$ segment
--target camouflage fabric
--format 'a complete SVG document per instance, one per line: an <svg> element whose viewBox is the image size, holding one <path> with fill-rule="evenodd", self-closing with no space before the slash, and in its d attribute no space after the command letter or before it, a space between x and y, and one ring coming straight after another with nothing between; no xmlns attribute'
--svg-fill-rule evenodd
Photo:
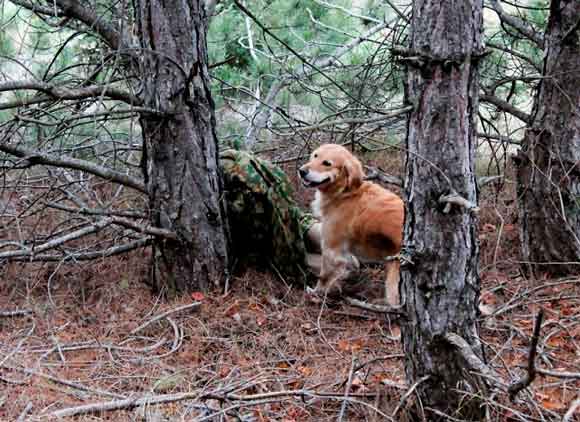
<svg viewBox="0 0 580 422"><path fill-rule="evenodd" d="M228 149L220 154L220 164L223 174L225 194L229 217L233 251L235 258L255 264L272 265L283 277L302 277L306 275L305 266L305 234L316 220L309 214L303 211L293 199L293 189L285 173L278 167L247 152Z"/></svg>

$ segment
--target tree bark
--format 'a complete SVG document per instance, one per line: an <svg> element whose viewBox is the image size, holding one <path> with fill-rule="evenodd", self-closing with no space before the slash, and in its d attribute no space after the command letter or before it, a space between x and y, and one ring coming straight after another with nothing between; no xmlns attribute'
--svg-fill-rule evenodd
<svg viewBox="0 0 580 422"><path fill-rule="evenodd" d="M469 374L468 366L444 338L447 333L453 333L464 338L479 358L484 356L478 337L476 314L479 293L477 227L477 219L473 209L477 201L474 167L474 150L476 143L476 125L474 116L478 108L478 61L484 49L482 41L482 1L416 0L413 4L411 51L408 61L408 76L405 89L407 101L415 107L408 119L405 194L407 203L403 253L411 260L402 266L401 281L402 299L406 315L402 325L402 334L406 373L409 385L422 380L416 388L424 409L430 408L461 419L477 420L482 417L481 402L474 396L460 392L480 393L485 384ZM424 410L428 421L446 419ZM446 202L444 198L451 194L455 200Z"/></svg>
<svg viewBox="0 0 580 422"><path fill-rule="evenodd" d="M580 57L580 2L576 0L552 0L549 20L545 40L544 76L537 92L531 123L528 127L522 145L522 153L516 157L521 241L523 260L529 262L532 271L546 271L555 275L577 274L580 270Z"/></svg>
<svg viewBox="0 0 580 422"><path fill-rule="evenodd" d="M168 2L158 0L140 0L136 5L139 36L143 50L140 61L142 80L142 95L145 105L166 112L165 116L142 114L141 119L144 142L143 166L150 199L151 217L154 225L177 233L178 241L158 239L154 245L152 280L155 286L171 293L206 289L213 284L218 284L224 278L227 267L227 252L226 219L221 197L222 188L218 165L218 149L215 128L214 106L210 92L206 42L207 22L203 0Z"/></svg>

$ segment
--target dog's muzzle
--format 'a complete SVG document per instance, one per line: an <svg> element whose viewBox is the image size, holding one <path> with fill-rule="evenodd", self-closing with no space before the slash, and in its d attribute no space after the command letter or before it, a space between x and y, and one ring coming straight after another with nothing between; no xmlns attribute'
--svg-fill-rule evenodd
<svg viewBox="0 0 580 422"><path fill-rule="evenodd" d="M311 172L308 169L300 168L298 172L303 184L306 187L316 187L326 183L331 180L329 176L321 176L320 174Z"/></svg>

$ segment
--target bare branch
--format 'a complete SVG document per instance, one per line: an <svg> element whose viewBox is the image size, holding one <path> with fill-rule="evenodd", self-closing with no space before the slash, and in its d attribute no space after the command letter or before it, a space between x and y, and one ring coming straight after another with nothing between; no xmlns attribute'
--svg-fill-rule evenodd
<svg viewBox="0 0 580 422"><path fill-rule="evenodd" d="M76 100L88 98L104 97L109 99L121 101L131 105L142 105L142 101L137 97L128 92L119 89L114 87L98 85L90 86L82 88L71 89L57 86L39 81L11 81L0 84L0 92L22 90L34 90L44 92L47 96L40 96L24 99L18 99L10 102L0 103L0 110L15 108L27 105L31 105L41 103L46 101L63 100Z"/></svg>
<svg viewBox="0 0 580 422"><path fill-rule="evenodd" d="M140 397L134 397L123 400L118 400L106 402L96 403L61 409L45 415L48 419L55 418L63 418L77 415L131 408L142 406L188 400L206 400L211 399L223 402L228 400L244 402L247 405L257 404L259 400L281 400L288 397L315 398L313 397L335 400L345 400L344 396L332 393L318 392L304 389L302 390L287 390L245 395L218 392L200 393L199 391L171 394L155 395L144 395ZM387 420L392 421L393 419L374 407L372 408ZM362 405L369 406L367 402L351 399L348 400ZM210 415L209 419L213 419L214 415ZM352 398L356 394L351 394ZM201 420L209 420L205 418Z"/></svg>
<svg viewBox="0 0 580 422"><path fill-rule="evenodd" d="M475 204L460 195L456 192L449 193L451 194L441 196L438 201L441 204L445 204L444 213L449 213L451 210L451 206L454 205L463 208L472 213L476 213L479 211L479 207Z"/></svg>
<svg viewBox="0 0 580 422"><path fill-rule="evenodd" d="M32 310L28 309L18 309L20 310L6 311L0 311L0 317L14 317L25 316L31 314L32 314Z"/></svg>
<svg viewBox="0 0 580 422"><path fill-rule="evenodd" d="M27 1L21 0L11 0L9 1L15 5L20 6L27 9L40 14L57 17L62 16L58 12L60 11L54 8L46 7L36 4L31 3Z"/></svg>
<svg viewBox="0 0 580 422"><path fill-rule="evenodd" d="M562 420L562 422L570 422L576 413L576 412L580 406L580 396L578 396L571 404L568 410L564 416Z"/></svg>
<svg viewBox="0 0 580 422"><path fill-rule="evenodd" d="M399 9L391 0L385 0L386 2L396 13L406 24L410 24L410 21L405 14L401 11Z"/></svg>
<svg viewBox="0 0 580 422"><path fill-rule="evenodd" d="M112 219L103 219L93 224L91 224L60 237L51 240L35 247L9 251L0 253L0 259L7 259L23 257L32 257L37 253L41 253L58 247L70 241L78 239L97 232L112 224Z"/></svg>
<svg viewBox="0 0 580 422"><path fill-rule="evenodd" d="M544 42L543 37L531 28L530 28L526 22L505 12L498 0L488 0L492 8L498 15L502 22L506 23L517 31L522 35L529 39L535 43L541 48L543 48Z"/></svg>
<svg viewBox="0 0 580 422"><path fill-rule="evenodd" d="M122 254L144 247L148 246L152 243L153 237L147 237L120 245L111 247L100 251L67 253L65 254L51 254L27 255L11 258L6 258L6 260L13 261L40 262L58 262L81 261L87 261L105 258Z"/></svg>
<svg viewBox="0 0 580 422"><path fill-rule="evenodd" d="M378 180L382 182L387 184L391 184L399 187L403 187L403 181L400 177L388 175L381 170L375 167L369 166L365 166L366 173L365 180Z"/></svg>
<svg viewBox="0 0 580 422"><path fill-rule="evenodd" d="M50 381L71 387L78 390L93 393L104 396L115 398L125 398L122 395L106 391L99 389L92 388L79 383L59 378L54 376L30 369L26 368L20 368L6 365L2 365L2 368L12 371L22 372L22 373L50 380Z"/></svg>
<svg viewBox="0 0 580 422"><path fill-rule="evenodd" d="M529 350L527 371L525 375L517 381L511 384L508 389L509 394L511 401L515 398L519 392L530 385L534 380L536 376L535 359L544 312L541 308L536 318L532 337Z"/></svg>
<svg viewBox="0 0 580 422"><path fill-rule="evenodd" d="M33 407L32 402L28 402L27 404L19 416L17 420L17 422L23 422L26 420L27 416L32 410Z"/></svg>
<svg viewBox="0 0 580 422"><path fill-rule="evenodd" d="M152 318L130 332L131 335L133 335L155 322L175 313L181 312L192 308L196 308L200 306L202 302L194 302L181 306L177 307L164 312Z"/></svg>
<svg viewBox="0 0 580 422"><path fill-rule="evenodd" d="M347 296L348 297L344 297L344 301L348 304L355 307L374 312L381 313L396 314L400 315L404 314L403 308L401 307L396 308L374 304L366 302Z"/></svg>
<svg viewBox="0 0 580 422"><path fill-rule="evenodd" d="M126 227L134 230L137 232L152 235L157 237L161 237L172 240L177 240L177 235L174 233L168 230L143 224L139 224L131 220L121 217L111 217L112 223L118 225Z"/></svg>
<svg viewBox="0 0 580 422"><path fill-rule="evenodd" d="M314 0L315 3L322 5L330 9L334 9L339 10L345 14L349 16L357 18L367 22L381 23L381 21L372 17L359 14L353 12L351 7L347 8L339 5L332 4L322 0Z"/></svg>
<svg viewBox="0 0 580 422"><path fill-rule="evenodd" d="M481 360L473 351L471 345L464 339L460 336L454 333L448 333L443 337L448 343L454 346L459 354L471 369L479 373L489 379L496 381L497 384L503 384L501 376L498 374Z"/></svg>
<svg viewBox="0 0 580 422"><path fill-rule="evenodd" d="M123 38L118 30L112 26L94 11L83 5L80 2L72 0L52 0L58 8L52 8L39 6L27 1L19 0L9 0L14 4L25 8L35 12L49 16L55 16L64 15L79 21L86 25L93 30L102 38L103 38L112 49L117 50L121 48ZM58 14L59 8L62 14Z"/></svg>
<svg viewBox="0 0 580 422"><path fill-rule="evenodd" d="M574 372L554 371L540 368L536 368L536 372L540 374L540 375L552 377L556 378L569 379L576 379L580 380L580 372Z"/></svg>
<svg viewBox="0 0 580 422"><path fill-rule="evenodd" d="M394 112L388 113L380 116L368 118L350 118L316 123L310 126L294 127L289 126L276 129L293 129L293 133L314 131L329 127L340 125L367 124L378 123L407 113L411 111L413 107L412 106L408 106Z"/></svg>
<svg viewBox="0 0 580 422"><path fill-rule="evenodd" d="M40 151L29 149L12 144L4 143L0 143L0 151L7 153L16 157L23 158L31 165L44 165L74 169L83 171L87 173L95 175L104 179L130 187L147 194L147 190L143 181L132 176L112 170L112 169L95 164L88 161L63 156L59 157L55 157L49 154Z"/></svg>
<svg viewBox="0 0 580 422"><path fill-rule="evenodd" d="M408 390L402 397L394 410L392 415L393 419L396 418L396 417L398 413L402 408L407 400L417 388L419 385L426 381L431 377L430 375L426 375L417 380Z"/></svg>
<svg viewBox="0 0 580 422"><path fill-rule="evenodd" d="M46 206L53 208L72 213L86 215L113 216L132 218L142 219L147 218L147 215L143 213L132 211L110 210L108 209L72 207L53 202L46 202Z"/></svg>
<svg viewBox="0 0 580 422"><path fill-rule="evenodd" d="M295 79L299 79L307 76L313 73L314 69L310 68L306 68L302 65L298 65L294 70L293 74L274 83L263 101L251 118L250 124L246 133L245 139L246 147L251 148L255 143L261 130L267 127L273 112L276 108L276 99L278 95L284 88L292 83ZM343 56L357 46L387 26L386 22L374 26L360 36L352 40L343 46L339 47L333 54L328 57L314 61L317 70L327 68L335 63Z"/></svg>
<svg viewBox="0 0 580 422"><path fill-rule="evenodd" d="M532 119L530 115L520 110L513 106L509 103L493 95L481 94L479 98L481 101L486 102L495 106L502 111L506 112L516 117L525 123L530 124Z"/></svg>
<svg viewBox="0 0 580 422"><path fill-rule="evenodd" d="M542 72L542 67L531 58L513 49L491 42L487 42L486 45L491 48L501 51L505 52L526 62L535 68L538 72Z"/></svg>

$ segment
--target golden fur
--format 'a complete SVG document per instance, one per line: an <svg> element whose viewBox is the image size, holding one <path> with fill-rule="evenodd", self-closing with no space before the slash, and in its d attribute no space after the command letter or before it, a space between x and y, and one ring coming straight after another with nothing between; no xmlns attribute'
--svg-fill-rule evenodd
<svg viewBox="0 0 580 422"><path fill-rule="evenodd" d="M386 257L398 254L401 248L404 213L403 201L394 193L376 184L363 180L364 174L361 162L342 146L331 144L324 144L314 151L309 162L300 168L299 173L305 186L317 188L316 197L312 205L313 211L321 221L319 232L321 242L322 258L319 281L314 291L319 294L336 294L341 292L343 282L359 269L360 261L383 261ZM399 275L399 260L393 260L386 263L386 293L388 304L397 305L399 301L398 287Z"/></svg>

